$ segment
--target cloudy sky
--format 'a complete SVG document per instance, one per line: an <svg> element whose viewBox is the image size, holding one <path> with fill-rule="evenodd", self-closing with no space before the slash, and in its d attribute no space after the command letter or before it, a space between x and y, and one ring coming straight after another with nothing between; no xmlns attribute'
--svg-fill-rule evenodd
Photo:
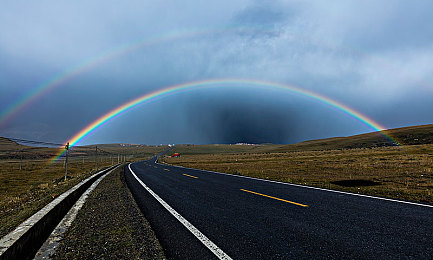
<svg viewBox="0 0 433 260"><path fill-rule="evenodd" d="M388 128L433 123L433 1L249 1L245 0L233 1L111 1L26 1L2 1L0 12L0 110L4 111L23 97L48 81L84 64L94 64L72 76L33 101L0 125L0 136L55 142L63 142L97 118L114 108L136 97L171 85L200 80L226 78L254 79L282 83L318 93L343 103ZM358 134L373 131L360 122L321 102L285 91L271 89L249 89L223 86L209 90L197 90L170 96L139 107L109 122L83 140L82 144L121 142L150 144L169 143L223 143L252 142L292 143L311 139ZM93 62L99 57L107 57L101 62ZM127 45L136 47L127 51Z"/></svg>

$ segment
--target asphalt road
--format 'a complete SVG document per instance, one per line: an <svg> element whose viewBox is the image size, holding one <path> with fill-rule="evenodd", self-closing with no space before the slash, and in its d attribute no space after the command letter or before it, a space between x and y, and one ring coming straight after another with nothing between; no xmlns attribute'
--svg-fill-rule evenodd
<svg viewBox="0 0 433 260"><path fill-rule="evenodd" d="M198 237L204 235L227 256L236 259L301 259L322 258L355 259L400 258L433 259L433 207L403 203L303 187L265 181L203 171L156 164L154 159L147 161L134 163L128 166L125 172L128 184L140 208L150 223L162 245L168 258L173 259L213 259L218 258ZM146 186L201 233L197 237L159 202L137 179Z"/></svg>

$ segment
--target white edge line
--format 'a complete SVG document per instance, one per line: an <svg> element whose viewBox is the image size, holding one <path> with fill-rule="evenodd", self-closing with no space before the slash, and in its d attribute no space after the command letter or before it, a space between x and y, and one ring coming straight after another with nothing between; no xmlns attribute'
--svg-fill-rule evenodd
<svg viewBox="0 0 433 260"><path fill-rule="evenodd" d="M76 217L79 211L82 207L90 194L106 176L112 172L120 166L119 165L106 173L97 179L80 197L77 201L67 213L53 231L35 255L34 259L51 259L51 255L54 254L60 241L63 237L64 233L69 229Z"/></svg>
<svg viewBox="0 0 433 260"><path fill-rule="evenodd" d="M368 198L388 201L407 204L425 207L433 208L433 205L430 205L418 203L399 200L387 198L379 197L368 195L341 191L328 189L309 186L297 184L281 182L277 181L263 179L252 177L225 173L213 171L203 170L185 167L181 166L177 166L165 163L163 164L173 167L182 168L191 170L202 171L212 173L219 174L236 177L243 178L251 179L255 180L268 182L280 184L293 186L298 187L318 190L322 191L338 193L348 195L363 197ZM161 164L156 161L154 162L162 166L162 164Z"/></svg>
<svg viewBox="0 0 433 260"><path fill-rule="evenodd" d="M128 164L128 168L137 181L166 209L180 222L212 252L220 259L225 259L229 260L233 258L231 258L215 244L210 240L194 226L182 216L177 212L161 198L140 180L131 168L131 164Z"/></svg>

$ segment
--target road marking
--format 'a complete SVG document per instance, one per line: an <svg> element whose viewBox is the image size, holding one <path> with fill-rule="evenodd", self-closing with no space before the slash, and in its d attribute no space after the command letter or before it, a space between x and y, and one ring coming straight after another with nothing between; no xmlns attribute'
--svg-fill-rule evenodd
<svg viewBox="0 0 433 260"><path fill-rule="evenodd" d="M198 177L186 174L182 174L185 176L193 178L198 179Z"/></svg>
<svg viewBox="0 0 433 260"><path fill-rule="evenodd" d="M293 204L304 207L308 207L310 206L294 202L279 198L263 194L247 190L243 189L239 189L242 191L243 191L254 194L262 196L269 198L270 198L281 201Z"/></svg>
<svg viewBox="0 0 433 260"><path fill-rule="evenodd" d="M166 171L171 171L168 169L163 169Z"/></svg>
<svg viewBox="0 0 433 260"><path fill-rule="evenodd" d="M230 176L234 177L250 179L254 180L267 182L286 185L292 186L309 189L319 190L321 191L337 193L347 195L362 197L366 198L382 200L387 201L399 203L412 205L426 207L433 208L433 205L430 205L418 203L399 200L374 196L362 194L353 193L349 192L334 190L303 185L298 184L281 182L277 181L263 179L252 177L225 173L213 171L203 170L185 167L172 165L165 163L165 166L170 165L168 166L175 167L185 169L193 170L212 173L217 174ZM156 162L157 164L162 165L164 164L161 164Z"/></svg>
<svg viewBox="0 0 433 260"><path fill-rule="evenodd" d="M187 220L177 212L161 198L141 181L134 172L131 168L131 164L128 164L128 168L137 181L166 209L194 235L213 253L220 259L224 259L231 260L232 258L230 257L215 244L210 240Z"/></svg>

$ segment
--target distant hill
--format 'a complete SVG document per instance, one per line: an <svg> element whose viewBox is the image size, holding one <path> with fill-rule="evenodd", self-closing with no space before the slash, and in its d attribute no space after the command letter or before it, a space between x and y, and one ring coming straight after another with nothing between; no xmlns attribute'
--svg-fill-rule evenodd
<svg viewBox="0 0 433 260"><path fill-rule="evenodd" d="M0 137L0 150L19 150L24 148L27 146L21 145L19 144L6 138L2 137Z"/></svg>
<svg viewBox="0 0 433 260"><path fill-rule="evenodd" d="M433 124L427 125L406 127L402 128L390 129L383 132L375 132L351 136L345 137L337 137L322 139L306 141L294 144L282 145L271 144L249 145L230 145L224 144L202 145L175 145L175 151L184 154L213 154L236 153L272 153L287 152L308 151L329 150L344 149L367 148L390 146L398 145L391 140L386 135L390 136L401 145L410 145L433 144Z"/></svg>
<svg viewBox="0 0 433 260"><path fill-rule="evenodd" d="M393 146L397 145L390 140L381 132L375 132L345 137L338 137L314 140L297 143L296 144L284 145L270 149L273 152L299 151L318 150L347 149L360 148L368 148L388 146ZM402 145L410 145L433 144L433 124L428 125L423 125L399 128L383 131L385 134L390 136L395 140Z"/></svg>
<svg viewBox="0 0 433 260"><path fill-rule="evenodd" d="M433 124L428 124L430 125L426 125L414 126L401 128L391 129L384 132L390 135L402 144L405 145L431 144L433 144Z"/></svg>
<svg viewBox="0 0 433 260"><path fill-rule="evenodd" d="M176 145L176 151L184 154L231 153L255 153L278 152L304 151L321 150L345 149L362 148L368 148L388 146L395 146L396 144L390 141L381 131L345 137L337 137L307 141L294 144L284 145L267 144L255 145L237 144L239 145L224 145L220 144L206 145ZM433 144L433 124L427 125L413 126L386 130L382 132L391 137L402 145L410 145ZM125 149L131 149L146 153L150 153L159 146L149 146L137 144L121 144L98 144L98 148L113 153L121 153ZM0 151L17 151L25 149L32 149L33 147L22 145L3 137L0 137ZM93 153L94 145L80 147L89 153ZM46 148L44 152L54 153L58 150L51 148Z"/></svg>

